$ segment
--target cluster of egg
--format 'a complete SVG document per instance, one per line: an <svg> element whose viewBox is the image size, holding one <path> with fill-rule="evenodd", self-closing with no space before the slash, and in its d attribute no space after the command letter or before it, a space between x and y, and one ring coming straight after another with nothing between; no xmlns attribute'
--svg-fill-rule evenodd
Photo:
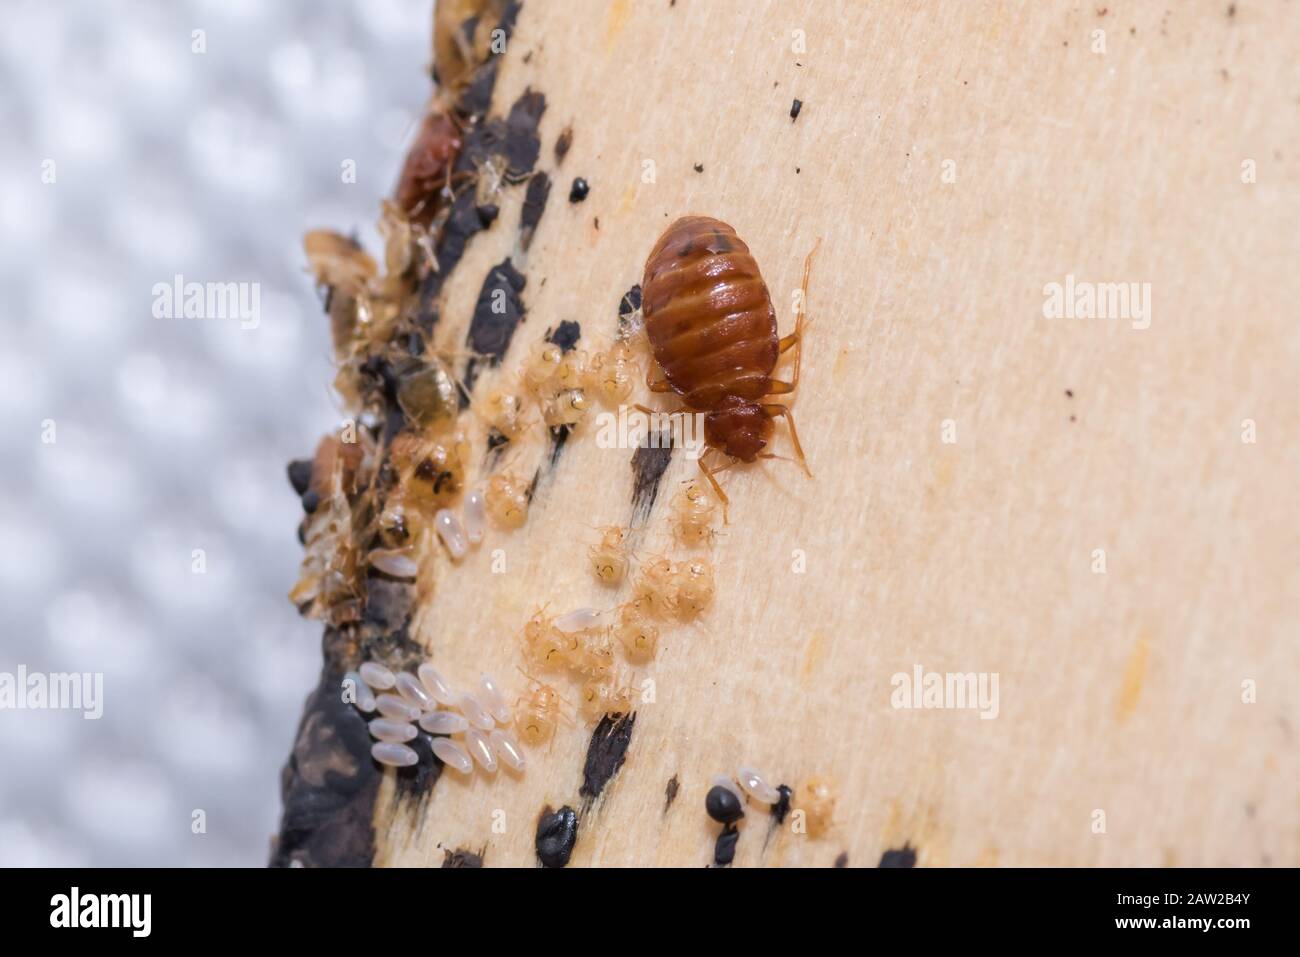
<svg viewBox="0 0 1300 957"><path fill-rule="evenodd" d="M442 508L436 513L434 523L437 534L453 560L459 560L467 554L471 546L482 542L488 518L501 528L508 529L518 528L526 521L529 504L528 484L507 471L491 475L487 482L470 490L466 495L460 514L449 508Z"/></svg>
<svg viewBox="0 0 1300 957"><path fill-rule="evenodd" d="M416 725L433 736L431 750L442 762L460 772L470 774L476 762L488 774L497 771L499 762L518 772L524 770L527 760L510 730L511 712L497 684L487 675L481 675L477 693L456 692L430 663L421 664L414 675L408 672L395 673L377 662L367 662L348 676L356 690L356 706L365 713L379 713L367 725L376 742L370 753L379 764L407 768L418 763L418 754L408 745L417 735Z"/></svg>

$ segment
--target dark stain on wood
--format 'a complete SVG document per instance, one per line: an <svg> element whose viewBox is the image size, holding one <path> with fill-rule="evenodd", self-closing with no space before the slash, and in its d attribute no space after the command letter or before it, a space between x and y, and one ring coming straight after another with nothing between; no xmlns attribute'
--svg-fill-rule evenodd
<svg viewBox="0 0 1300 957"><path fill-rule="evenodd" d="M508 257L489 271L480 290L467 338L467 344L477 354L468 361L463 379L466 390L472 389L480 364L485 360L495 367L506 353L516 328L525 319L526 311L521 295L527 281Z"/></svg>
<svg viewBox="0 0 1300 957"><path fill-rule="evenodd" d="M537 856L542 865L547 868L562 868L568 863L576 841L578 826L578 818L576 812L567 805L554 812L548 805L539 817L535 839L535 848Z"/></svg>
<svg viewBox="0 0 1300 957"><path fill-rule="evenodd" d="M525 251L529 249L535 231L543 215L551 187L551 180L545 172L537 172L529 180L521 214L520 235L521 248Z"/></svg>
<svg viewBox="0 0 1300 957"><path fill-rule="evenodd" d="M909 842L905 842L904 848L887 850L882 854L878 868L911 868L915 866L916 860L916 850L912 848Z"/></svg>
<svg viewBox="0 0 1300 957"><path fill-rule="evenodd" d="M720 867L730 866L733 862L739 835L738 829L732 824L727 824L716 839L714 854L714 865Z"/></svg>
<svg viewBox="0 0 1300 957"><path fill-rule="evenodd" d="M642 520L648 518L656 500L661 480L671 460L672 450L672 432L665 430L652 440L649 435L632 456L633 487L632 496L633 518Z"/></svg>
<svg viewBox="0 0 1300 957"><path fill-rule="evenodd" d="M666 814L678 795L680 786L678 776L674 775L668 782L665 789L665 796L664 813Z"/></svg>
<svg viewBox="0 0 1300 957"><path fill-rule="evenodd" d="M581 337L581 327L577 321L569 320L563 320L556 328L548 331L545 337L547 341L560 347L562 352L566 353L574 349Z"/></svg>
<svg viewBox="0 0 1300 957"><path fill-rule="evenodd" d="M561 425L547 428L550 439L548 455L548 467L554 470L572 432L572 425Z"/></svg>
<svg viewBox="0 0 1300 957"><path fill-rule="evenodd" d="M416 737L405 744L415 751L419 760L416 765L395 769L396 791L400 797L419 798L430 791L441 775L444 764L431 750L432 736L421 729L417 731Z"/></svg>
<svg viewBox="0 0 1300 957"><path fill-rule="evenodd" d="M771 805L770 812L775 825L781 826L790 810L794 790L789 786L783 784L778 787L778 801Z"/></svg>
<svg viewBox="0 0 1300 957"><path fill-rule="evenodd" d="M840 853L836 858L834 864L834 868L846 868L848 863L848 852L846 851Z"/></svg>
<svg viewBox="0 0 1300 957"><path fill-rule="evenodd" d="M504 154L509 164L505 177L508 183L520 183L532 173L540 152L539 124L546 107L545 95L528 88L513 104L506 120Z"/></svg>
<svg viewBox="0 0 1300 957"><path fill-rule="evenodd" d="M623 765L636 719L636 713L614 717L607 715L602 718L593 732L585 759L582 784L579 792L586 805L590 806Z"/></svg>
<svg viewBox="0 0 1300 957"><path fill-rule="evenodd" d="M558 137L554 147L554 153L557 166L562 164L571 147L573 138L573 129L571 125L565 128Z"/></svg>

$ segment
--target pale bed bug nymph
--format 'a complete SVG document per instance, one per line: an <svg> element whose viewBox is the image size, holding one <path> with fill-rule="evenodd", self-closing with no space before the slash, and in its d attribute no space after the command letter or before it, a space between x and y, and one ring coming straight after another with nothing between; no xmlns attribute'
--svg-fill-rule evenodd
<svg viewBox="0 0 1300 957"><path fill-rule="evenodd" d="M658 627L645 617L635 603L629 602L620 607L617 621L613 629L614 637L621 644L628 659L634 663L644 663L653 659L657 651L660 635Z"/></svg>
<svg viewBox="0 0 1300 957"><path fill-rule="evenodd" d="M626 531L619 526L607 526L600 529L601 539L599 543L590 547L588 551L593 573L601 583L612 586L620 584L624 579L628 570L629 562Z"/></svg>
<svg viewBox="0 0 1300 957"><path fill-rule="evenodd" d="M521 527L527 520L529 504L529 487L527 483L507 472L502 472L493 475L489 480L484 494L487 513L496 524L505 529L515 529Z"/></svg>
<svg viewBox="0 0 1300 957"><path fill-rule="evenodd" d="M630 345L623 340L613 344L609 350L594 353L586 369L586 386L607 406L618 406L629 398L634 384L636 369L634 353Z"/></svg>
<svg viewBox="0 0 1300 957"><path fill-rule="evenodd" d="M515 728L525 745L536 746L546 742L553 736L559 721L563 719L562 698L554 688L529 676L531 683L529 693L516 702Z"/></svg>
<svg viewBox="0 0 1300 957"><path fill-rule="evenodd" d="M680 411L704 413L705 445L731 459L727 464L710 469L701 455L700 467L725 508L728 502L715 475L737 461L749 463L772 455L764 450L771 439L774 418L785 416L797 458L810 475L789 408L765 398L793 393L798 385L805 309L800 304L793 333L779 339L776 318L767 286L750 251L731 226L711 217L689 216L678 219L663 233L647 258L642 286L645 331L663 379L646 382L652 392L675 392L686 404ZM790 383L771 377L779 356L792 348L795 356ZM815 246L805 259L802 292L804 304Z"/></svg>
<svg viewBox="0 0 1300 957"><path fill-rule="evenodd" d="M689 482L673 497L671 522L674 536L680 543L690 546L704 545L710 541L714 533L713 525L716 517L716 506L697 482Z"/></svg>

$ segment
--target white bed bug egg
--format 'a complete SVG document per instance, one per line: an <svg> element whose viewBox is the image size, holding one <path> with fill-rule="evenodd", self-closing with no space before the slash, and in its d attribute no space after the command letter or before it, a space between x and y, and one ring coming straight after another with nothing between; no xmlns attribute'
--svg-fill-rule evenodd
<svg viewBox="0 0 1300 957"><path fill-rule="evenodd" d="M364 713L374 712L376 708L376 698L372 690L364 681L358 672L353 671L346 674L344 678L344 687L350 689L355 706Z"/></svg>
<svg viewBox="0 0 1300 957"><path fill-rule="evenodd" d="M511 722L511 715L510 710L502 693L492 677L485 673L480 675L479 684L479 699L493 717L498 724L507 725Z"/></svg>
<svg viewBox="0 0 1300 957"><path fill-rule="evenodd" d="M417 670L418 677L431 696L440 704L447 706L457 705L458 697L453 689L433 666L427 662L421 664Z"/></svg>
<svg viewBox="0 0 1300 957"><path fill-rule="evenodd" d="M373 662L364 662L359 669L359 676L369 687L381 691L393 688L395 684L395 676L392 671L380 664Z"/></svg>
<svg viewBox="0 0 1300 957"><path fill-rule="evenodd" d="M418 563L410 556L409 549L380 549L369 552L368 559L371 566L381 572L396 578L416 578L418 571Z"/></svg>
<svg viewBox="0 0 1300 957"><path fill-rule="evenodd" d="M396 676L396 688L401 697L420 710L431 710L435 705L434 699L424 687L418 678L408 672L402 672Z"/></svg>
<svg viewBox="0 0 1300 957"><path fill-rule="evenodd" d="M465 734L464 742L467 749L476 762L488 773L496 772L498 765L497 760L487 736L477 729L470 729Z"/></svg>
<svg viewBox="0 0 1300 957"><path fill-rule="evenodd" d="M491 730L496 724L491 714L475 696L469 693L463 693L458 700L458 708L471 724L482 730Z"/></svg>
<svg viewBox="0 0 1300 957"><path fill-rule="evenodd" d="M368 722L368 729L372 737L380 741L402 743L412 740L417 734L416 728L412 724L385 718L378 718Z"/></svg>
<svg viewBox="0 0 1300 957"><path fill-rule="evenodd" d="M500 729L495 729L489 733L489 741L495 753L507 766L516 771L523 771L526 766L526 759L518 744L511 734Z"/></svg>
<svg viewBox="0 0 1300 957"><path fill-rule="evenodd" d="M417 753L405 744L390 742L379 742L372 746L371 757L381 764L396 767L407 767L415 765L418 761Z"/></svg>
<svg viewBox="0 0 1300 957"><path fill-rule="evenodd" d="M487 518L485 494L481 487L476 487L467 494L462 512L464 526L467 539L472 544L479 544L483 539Z"/></svg>
<svg viewBox="0 0 1300 957"><path fill-rule="evenodd" d="M421 716L418 722L421 728L432 734L449 735L463 732L470 728L468 720L462 715L449 711L431 711Z"/></svg>
<svg viewBox="0 0 1300 957"><path fill-rule="evenodd" d="M387 693L379 695L376 699L376 706L379 713L385 717L396 721L413 722L420 717L421 709L395 694Z"/></svg>
<svg viewBox="0 0 1300 957"><path fill-rule="evenodd" d="M776 803L780 797L778 790L773 786L754 768L747 766L741 766L737 771L737 778L742 789L752 798L760 803L770 805Z"/></svg>
<svg viewBox="0 0 1300 957"><path fill-rule="evenodd" d="M735 794L738 800L743 805L745 798L744 794L731 777L724 775L715 775L710 782L711 786L721 786L728 789Z"/></svg>
<svg viewBox="0 0 1300 957"><path fill-rule="evenodd" d="M435 514L435 528L440 539L453 559L458 560L464 556L468 549L468 541L465 530L460 520L450 509L442 508Z"/></svg>
<svg viewBox="0 0 1300 957"><path fill-rule="evenodd" d="M575 610L556 617L552 623L557 630L566 634L572 634L588 630L596 626L601 614L599 610L587 607Z"/></svg>
<svg viewBox="0 0 1300 957"><path fill-rule="evenodd" d="M431 748L434 754L446 765L462 773L468 774L472 771L473 765L471 757L463 745L449 738L443 737L436 737L432 739Z"/></svg>

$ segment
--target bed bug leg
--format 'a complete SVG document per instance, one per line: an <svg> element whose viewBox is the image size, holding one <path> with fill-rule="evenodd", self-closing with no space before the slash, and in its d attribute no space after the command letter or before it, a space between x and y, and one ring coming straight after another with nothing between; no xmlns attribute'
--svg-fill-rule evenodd
<svg viewBox="0 0 1300 957"><path fill-rule="evenodd" d="M729 524L729 516L728 512L729 500L715 477L716 473L723 471L732 466L733 462L729 462L714 469L708 468L705 463L705 455L701 455L698 460L701 471L711 485L723 507L723 513L724 525Z"/></svg>
<svg viewBox="0 0 1300 957"><path fill-rule="evenodd" d="M800 443L792 414L788 407L778 404L764 404L763 407L773 419L783 415L788 423L793 444L800 464L809 478L813 477Z"/></svg>
<svg viewBox="0 0 1300 957"><path fill-rule="evenodd" d="M658 393L666 393L675 391L666 378L653 379L654 367L653 369L653 362L651 368L647 369L646 376L646 386L651 392Z"/></svg>

